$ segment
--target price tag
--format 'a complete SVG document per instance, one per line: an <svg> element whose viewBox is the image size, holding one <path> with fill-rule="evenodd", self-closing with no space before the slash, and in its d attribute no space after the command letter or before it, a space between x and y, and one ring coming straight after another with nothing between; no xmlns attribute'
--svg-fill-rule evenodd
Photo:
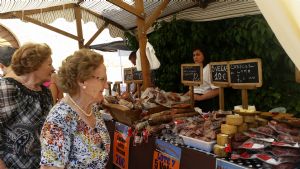
<svg viewBox="0 0 300 169"><path fill-rule="evenodd" d="M162 140L156 139L156 150L154 151L153 158L153 162L152 169L179 169L180 165L181 152L181 148L175 146L169 143L163 142Z"/></svg>
<svg viewBox="0 0 300 169"><path fill-rule="evenodd" d="M124 68L124 82L127 83L131 83L133 81L133 77L132 68Z"/></svg>
<svg viewBox="0 0 300 169"><path fill-rule="evenodd" d="M229 78L228 80L229 74L228 76L229 71L227 70L229 70L228 66L229 68L228 62L211 62L210 65L211 79L213 84L217 86L225 86L229 84Z"/></svg>
<svg viewBox="0 0 300 169"><path fill-rule="evenodd" d="M198 85L202 84L203 78L203 68L202 64L182 64L181 67L181 81L183 84L192 85Z"/></svg>
<svg viewBox="0 0 300 169"><path fill-rule="evenodd" d="M113 163L117 166L122 169L128 169L129 153L130 141L130 137L126 134L128 134L129 127L120 123L116 123L116 130L114 133L113 153Z"/></svg>
<svg viewBox="0 0 300 169"><path fill-rule="evenodd" d="M142 71L137 71L137 69L135 68L132 69L133 76L133 80L136 81L142 81L143 80L142 75Z"/></svg>
<svg viewBox="0 0 300 169"><path fill-rule="evenodd" d="M261 87L262 85L262 72L261 59L257 58L258 59L251 59L241 60L231 61L229 62L230 72L229 74L230 78L229 78L231 86L250 86Z"/></svg>

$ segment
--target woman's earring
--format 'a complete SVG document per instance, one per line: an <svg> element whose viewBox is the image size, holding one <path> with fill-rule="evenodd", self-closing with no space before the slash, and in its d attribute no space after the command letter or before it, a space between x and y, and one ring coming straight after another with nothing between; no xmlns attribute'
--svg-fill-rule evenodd
<svg viewBox="0 0 300 169"><path fill-rule="evenodd" d="M84 86L82 86L83 89L87 89L86 88L85 84Z"/></svg>

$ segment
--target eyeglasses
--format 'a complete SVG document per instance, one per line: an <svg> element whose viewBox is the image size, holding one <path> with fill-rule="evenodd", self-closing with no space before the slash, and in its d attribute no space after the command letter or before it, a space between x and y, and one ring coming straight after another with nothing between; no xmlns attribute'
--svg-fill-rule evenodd
<svg viewBox="0 0 300 169"><path fill-rule="evenodd" d="M101 82L106 82L106 77L105 77L91 76L93 77L92 78L96 79Z"/></svg>

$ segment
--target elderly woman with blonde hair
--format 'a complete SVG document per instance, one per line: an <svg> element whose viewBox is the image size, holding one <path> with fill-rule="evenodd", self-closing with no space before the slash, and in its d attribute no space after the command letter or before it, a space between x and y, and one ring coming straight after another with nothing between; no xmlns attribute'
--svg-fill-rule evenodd
<svg viewBox="0 0 300 169"><path fill-rule="evenodd" d="M39 136L41 129L46 117L52 106L52 99L50 91L42 85L42 83L51 79L51 75L54 70L52 65L51 50L49 46L45 44L28 43L23 45L17 50L15 52L12 59L11 68L14 73L9 74L0 80L0 151L0 169L11 168L26 168L30 169L39 168L40 154L40 147Z"/></svg>
<svg viewBox="0 0 300 169"><path fill-rule="evenodd" d="M79 168L100 169L104 168L108 160L110 147L110 138L106 127L100 113L93 110L93 105L102 102L104 98L102 94L104 89L108 87L107 82L106 68L103 63L103 56L95 52L88 49L81 49L70 56L64 61L58 72L58 79L60 88L67 94L60 102L56 104L50 112L43 127L41 135L41 144L42 148L41 155L42 156L40 164L42 169L63 168Z"/></svg>

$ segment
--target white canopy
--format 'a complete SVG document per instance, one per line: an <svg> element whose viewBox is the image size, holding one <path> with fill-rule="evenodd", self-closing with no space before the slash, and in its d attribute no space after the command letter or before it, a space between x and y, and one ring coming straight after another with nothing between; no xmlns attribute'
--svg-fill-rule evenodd
<svg viewBox="0 0 300 169"><path fill-rule="evenodd" d="M75 11L78 6L81 10L83 22L95 22L98 28L101 29L106 23L112 37L124 37L123 33L127 30L134 30L137 26L135 15L113 4L120 1L93 1L71 0L21 0L23 1L15 0L2 0L0 4L0 18L4 19L7 18L19 18L25 21L28 20L24 17L29 17L43 23L49 24L58 18L64 18L68 21L74 21L76 18ZM159 16L159 20L169 20L176 14L176 19L183 19L193 21L203 21L223 19L248 15L259 14L260 12L257 6L253 0L243 1L234 0L230 1L219 1L208 3L211 1L207 0L208 6L205 8L200 8L201 2L194 0L188 0L184 1L180 0L171 0L163 11ZM145 17L149 16L158 8L162 1L154 0L144 0L144 7ZM125 3L129 5L134 5L133 1L127 1ZM148 32L152 30L151 28Z"/></svg>

